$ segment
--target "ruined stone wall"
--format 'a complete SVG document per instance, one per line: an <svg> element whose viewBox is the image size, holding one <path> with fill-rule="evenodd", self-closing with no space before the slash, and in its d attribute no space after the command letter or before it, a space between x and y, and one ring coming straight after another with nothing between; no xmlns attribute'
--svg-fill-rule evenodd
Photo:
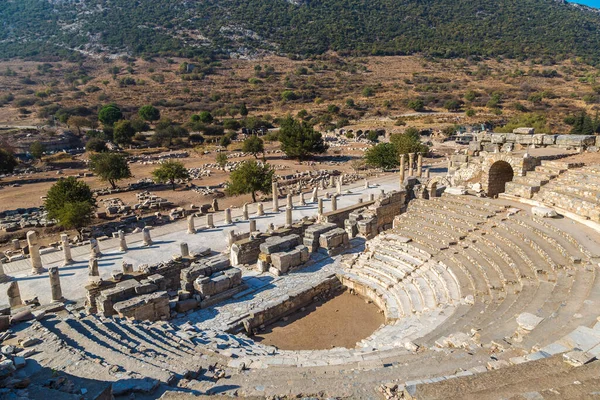
<svg viewBox="0 0 600 400"><path fill-rule="evenodd" d="M300 290L296 292L293 291L289 293L289 297L282 299L277 303L272 303L266 304L262 310L255 311L252 315L242 321L240 325L233 328L232 331L239 331L243 328L247 333L252 334L253 330L263 325L268 325L287 315L292 313L297 310L310 304L316 296L325 294L329 295L341 289L341 284L336 276L331 276L317 286L304 291Z"/></svg>
<svg viewBox="0 0 600 400"><path fill-rule="evenodd" d="M353 212L367 207L375 203L374 199L373 201L366 201L362 203L357 203L351 206L339 209L335 211L331 211L323 214L319 216L319 223L332 223L336 224L339 228L344 228L344 221L349 218L349 215Z"/></svg>
<svg viewBox="0 0 600 400"><path fill-rule="evenodd" d="M597 147L600 143L600 139L594 135L563 135L539 134L492 133L482 132L474 135L476 141L470 143L469 149L475 151L488 151L517 149L519 147L527 147L533 145L541 147L576 148L584 149L593 146Z"/></svg>

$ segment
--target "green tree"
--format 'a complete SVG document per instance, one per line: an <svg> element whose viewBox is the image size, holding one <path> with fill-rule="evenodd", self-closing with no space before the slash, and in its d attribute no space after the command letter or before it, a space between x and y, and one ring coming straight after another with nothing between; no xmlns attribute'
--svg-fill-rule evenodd
<svg viewBox="0 0 600 400"><path fill-rule="evenodd" d="M371 87L365 87L362 91L362 95L365 97L370 97L374 96L375 92L375 90Z"/></svg>
<svg viewBox="0 0 600 400"><path fill-rule="evenodd" d="M328 147L324 142L321 133L316 131L309 125L305 122L298 121L289 116L281 121L281 126L278 137L281 144L281 148L288 157L302 160L313 154L324 153Z"/></svg>
<svg viewBox="0 0 600 400"><path fill-rule="evenodd" d="M417 130L417 136L414 135L413 131L408 130L403 134L394 134L390 136L390 141L396 148L399 155L403 154L414 153L426 153L429 151L428 147L420 142Z"/></svg>
<svg viewBox="0 0 600 400"><path fill-rule="evenodd" d="M241 108L240 106L240 111L239 111L241 116L246 117L249 113L248 109L246 105L246 103L242 103Z"/></svg>
<svg viewBox="0 0 600 400"><path fill-rule="evenodd" d="M369 130L366 135L368 140L369 140L372 142L377 142L379 136L377 131L375 130Z"/></svg>
<svg viewBox="0 0 600 400"><path fill-rule="evenodd" d="M451 100L447 100L444 104L444 108L445 108L449 111L459 111L462 105L462 103L460 100L452 99Z"/></svg>
<svg viewBox="0 0 600 400"><path fill-rule="evenodd" d="M117 105L113 104L108 105L104 106L99 110L98 115L98 120L105 125L109 126L113 126L115 122L121 120L123 116L121 110Z"/></svg>
<svg viewBox="0 0 600 400"><path fill-rule="evenodd" d="M98 175L101 181L107 181L113 189L117 188L116 182L120 180L132 177L130 169L125 156L117 153L99 153L91 156L90 161L90 168L94 173Z"/></svg>
<svg viewBox="0 0 600 400"><path fill-rule="evenodd" d="M264 153L264 144L263 140L256 135L252 135L243 142L242 151L247 153L251 153L256 159L258 153Z"/></svg>
<svg viewBox="0 0 600 400"><path fill-rule="evenodd" d="M180 125L173 122L169 119L163 118L156 126L155 132L151 139L152 145L157 146L163 146L169 148L175 143L177 138L183 138L188 136L188 131Z"/></svg>
<svg viewBox="0 0 600 400"><path fill-rule="evenodd" d="M103 152L107 150L106 143L105 141L100 138L94 137L92 137L87 141L85 146L86 150L86 151L93 152Z"/></svg>
<svg viewBox="0 0 600 400"><path fill-rule="evenodd" d="M92 128L92 122L88 119L84 117L80 116L70 116L67 121L67 125L72 128L76 128L77 130L78 135L81 135L81 128L84 127Z"/></svg>
<svg viewBox="0 0 600 400"><path fill-rule="evenodd" d="M222 168L227 164L228 160L227 156L225 152L219 152L217 155L215 160L218 165Z"/></svg>
<svg viewBox="0 0 600 400"><path fill-rule="evenodd" d="M212 123L214 119L211 113L207 111L203 111L198 114L196 114L192 115L191 120L193 122L199 122L203 123L208 124Z"/></svg>
<svg viewBox="0 0 600 400"><path fill-rule="evenodd" d="M17 161L13 154L9 151L5 149L0 148L0 173L11 173L17 165Z"/></svg>
<svg viewBox="0 0 600 400"><path fill-rule="evenodd" d="M232 142L231 137L227 136L229 135L225 135L221 137L219 141L220 146L227 148Z"/></svg>
<svg viewBox="0 0 600 400"><path fill-rule="evenodd" d="M41 159L41 158L44 154L46 150L45 146L40 142L38 141L34 141L30 146L29 151L33 158L36 159Z"/></svg>
<svg viewBox="0 0 600 400"><path fill-rule="evenodd" d="M575 116L574 122L572 128L570 132L572 134L576 134L589 135L594 133L594 124L592 120L584 110L582 112Z"/></svg>
<svg viewBox="0 0 600 400"><path fill-rule="evenodd" d="M113 135L113 139L115 143L120 144L126 144L131 143L132 139L136 132L135 128L133 126L132 122L128 120L120 120L114 124Z"/></svg>
<svg viewBox="0 0 600 400"><path fill-rule="evenodd" d="M91 220L96 205L92 192L89 186L73 177L60 180L53 185L47 193L44 206L48 213L49 218L56 219L59 225L67 229L76 228L80 228L87 225Z"/></svg>
<svg viewBox="0 0 600 400"><path fill-rule="evenodd" d="M139 117L146 121L158 121L160 118L160 113L159 109L151 105L146 105L141 107L138 111L138 113Z"/></svg>
<svg viewBox="0 0 600 400"><path fill-rule="evenodd" d="M152 175L155 181L161 183L170 183L172 186L172 190L175 190L175 181L178 180L189 179L189 172L181 162L173 161L166 161L159 167L152 171Z"/></svg>
<svg viewBox="0 0 600 400"><path fill-rule="evenodd" d="M226 194L235 196L250 193L252 197L253 202L256 202L256 192L261 192L268 195L271 191L274 172L270 165L266 163L262 165L253 159L242 162L240 166L231 172L229 181L226 189Z"/></svg>
<svg viewBox="0 0 600 400"><path fill-rule="evenodd" d="M380 143L368 149L365 153L365 158L366 162L369 166L376 167L384 169L391 169L399 165L399 160L398 151L395 145L391 143Z"/></svg>
<svg viewBox="0 0 600 400"><path fill-rule="evenodd" d="M425 105L424 104L423 100L419 99L412 99L414 100L410 100L407 104L407 106L413 110L418 112L423 110Z"/></svg>

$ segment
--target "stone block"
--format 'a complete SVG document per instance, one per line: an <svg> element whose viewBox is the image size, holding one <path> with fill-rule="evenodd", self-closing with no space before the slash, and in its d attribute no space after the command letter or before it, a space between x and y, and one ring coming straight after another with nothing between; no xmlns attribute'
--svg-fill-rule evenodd
<svg viewBox="0 0 600 400"><path fill-rule="evenodd" d="M183 313L194 309L198 307L198 301L192 298L193 299L182 300L184 301L178 301L175 308L178 313Z"/></svg>
<svg viewBox="0 0 600 400"><path fill-rule="evenodd" d="M537 207L532 207L531 211L534 216L545 218L552 218L557 217L557 215L556 211L548 207L536 206Z"/></svg>
<svg viewBox="0 0 600 400"><path fill-rule="evenodd" d="M290 249L295 247L300 244L300 236L296 234L286 235L288 236L276 237L271 237L265 240L265 242L260 245L260 252L267 254L273 254L271 253L286 251Z"/></svg>

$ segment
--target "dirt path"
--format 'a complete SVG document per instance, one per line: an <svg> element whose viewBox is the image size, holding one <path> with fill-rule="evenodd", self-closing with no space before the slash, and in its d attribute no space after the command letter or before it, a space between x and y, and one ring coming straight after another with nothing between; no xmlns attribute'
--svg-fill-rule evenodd
<svg viewBox="0 0 600 400"><path fill-rule="evenodd" d="M292 314L286 322L280 321L270 326L263 332L255 336L254 340L261 342L266 345L271 345L283 350L321 350L336 347L354 348L357 342L371 335L378 327L384 323L384 316L374 304L368 303L362 298L347 291L325 302L314 303L302 311Z"/></svg>

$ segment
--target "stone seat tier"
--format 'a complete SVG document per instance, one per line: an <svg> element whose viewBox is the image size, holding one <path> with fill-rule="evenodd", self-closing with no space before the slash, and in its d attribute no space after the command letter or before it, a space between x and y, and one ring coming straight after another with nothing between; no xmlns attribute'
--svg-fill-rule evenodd
<svg viewBox="0 0 600 400"><path fill-rule="evenodd" d="M493 230L489 230L485 235L482 234L479 239L482 249L491 251L492 256L496 257L499 264L504 268L510 268L515 280L520 282L523 278L528 279L537 279L535 272L526 261L522 259L519 253L516 254L508 248L503 241L499 240L492 234ZM509 276L508 271L503 275Z"/></svg>
<svg viewBox="0 0 600 400"><path fill-rule="evenodd" d="M566 193L558 189L550 188L544 188L535 198L543 203L558 207L590 219L597 222L600 221L600 211L597 203L589 201L588 200L572 194Z"/></svg>
<svg viewBox="0 0 600 400"><path fill-rule="evenodd" d="M545 179L541 179L529 176L515 176L511 182L523 185L535 187L539 187L544 185L548 183L550 181Z"/></svg>
<svg viewBox="0 0 600 400"><path fill-rule="evenodd" d="M555 178L559 175L558 173L550 172L544 172L535 170L533 171L528 171L526 174L529 178L550 181Z"/></svg>
<svg viewBox="0 0 600 400"><path fill-rule="evenodd" d="M423 201L415 204L412 208L409 204L409 211L412 213L417 213L427 218L443 218L446 220L454 222L457 226L466 229L473 228L481 224L485 221L485 217L482 217L478 214L474 213L470 213L457 207L456 208L446 207L439 202Z"/></svg>
<svg viewBox="0 0 600 400"><path fill-rule="evenodd" d="M373 251L397 259L398 262L414 268L423 264L426 260L416 258L414 253L408 253L405 247L399 244L388 242L389 243L381 244L374 248Z"/></svg>
<svg viewBox="0 0 600 400"><path fill-rule="evenodd" d="M536 345L542 347L550 343L557 338L565 335L579 325L589 325L594 323L598 314L597 311L597 304L600 304L600 280L597 273L593 269L589 270L585 268L577 268L574 275L570 278L572 282L566 284L563 288L564 293L563 302L551 304L554 309L529 335L525 336L522 346L532 346Z"/></svg>
<svg viewBox="0 0 600 400"><path fill-rule="evenodd" d="M582 199L593 202L597 204L600 202L600 189L594 189L580 183L566 184L561 182L560 186L558 184L546 189L559 193L563 193L581 198Z"/></svg>
<svg viewBox="0 0 600 400"><path fill-rule="evenodd" d="M352 272L346 270L341 273L338 276L343 285L360 293L362 293L370 299L383 310L386 319L386 323L391 323L399 319L403 314L403 310L402 306L394 296L385 288L375 281L364 277Z"/></svg>
<svg viewBox="0 0 600 400"><path fill-rule="evenodd" d="M438 207L442 210L450 210L459 214L477 218L483 220L492 217L501 211L502 207L479 207L475 205L468 206L465 204L447 197L439 197L428 200L421 200L429 202L427 203Z"/></svg>
<svg viewBox="0 0 600 400"><path fill-rule="evenodd" d="M566 170L574 168L578 168L584 165L583 163L579 162L573 162L554 160L542 160L541 163L542 166L546 166L550 167L559 168L565 170Z"/></svg>
<svg viewBox="0 0 600 400"><path fill-rule="evenodd" d="M464 263L468 263L474 268L480 271L491 290L501 290L505 287L505 282L495 269L484 259L480 256L481 255L469 247L463 248L457 245L458 254L454 255L457 257L462 257Z"/></svg>
<svg viewBox="0 0 600 400"><path fill-rule="evenodd" d="M544 173L553 176L558 176L568 170L566 169L561 167L557 167L545 165L539 165L541 166L536 166L534 170L538 172Z"/></svg>
<svg viewBox="0 0 600 400"><path fill-rule="evenodd" d="M541 238L548 241L565 257L570 259L583 258L587 257L587 251L572 237L563 231L556 228L550 225L541 219L536 217L529 216L524 213L518 213L512 216L511 215L511 220L527 227L530 231L534 232Z"/></svg>
<svg viewBox="0 0 600 400"><path fill-rule="evenodd" d="M121 323L117 320L110 323L103 323L94 317L87 317L79 320L71 317L61 320L51 319L42 321L42 325L48 329L67 345L77 350L83 350L85 354L93 359L99 358L110 365L120 365L132 372L164 382L168 382L174 376L180 375L195 365L201 366L194 359L193 347L188 348L184 345L166 340L166 333L160 330L157 332L146 328L136 329Z"/></svg>
<svg viewBox="0 0 600 400"><path fill-rule="evenodd" d="M520 282L520 274L513 267L512 260L505 261L511 257L505 254L494 245L496 244L485 240L485 235L477 236L471 235L467 238L471 240L470 247L473 251L477 252L486 262L494 268L502 281L505 282L519 284Z"/></svg>
<svg viewBox="0 0 600 400"><path fill-rule="evenodd" d="M532 198L534 194L540 191L540 185L534 185L527 183L520 183L517 181L512 181L510 182L506 182L505 187L505 192L506 194L528 199Z"/></svg>
<svg viewBox="0 0 600 400"><path fill-rule="evenodd" d="M500 206L496 204L492 204L488 199L480 198L472 196L459 196L451 195L444 193L441 197L437 198L440 202L457 205L455 206L460 207L471 209L477 209L483 211L487 211L493 213L498 213L504 210L504 207Z"/></svg>
<svg viewBox="0 0 600 400"><path fill-rule="evenodd" d="M352 271L361 276L367 276L375 280L383 287L391 293L398 301L402 308L404 315L408 315L414 312L421 312L425 310L424 296L421 292L419 287L415 286L410 280L405 279L400 282L395 282L384 273L381 263L374 262L368 266L360 268L353 268Z"/></svg>

